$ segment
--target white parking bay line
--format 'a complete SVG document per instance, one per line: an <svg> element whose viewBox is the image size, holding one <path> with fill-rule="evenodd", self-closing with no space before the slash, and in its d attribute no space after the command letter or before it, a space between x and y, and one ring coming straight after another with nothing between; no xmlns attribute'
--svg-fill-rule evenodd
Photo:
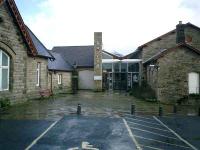
<svg viewBox="0 0 200 150"><path fill-rule="evenodd" d="M181 137L181 136L171 129L160 120L156 117L154 116L152 117L165 127L169 130L175 135L182 141L187 145L193 149L194 150L199 150L197 148L192 145L187 141Z"/></svg>
<svg viewBox="0 0 200 150"><path fill-rule="evenodd" d="M138 150L142 150L142 149L139 144L136 140L132 132L125 119L123 119L123 121L125 125L132 140L136 146L136 147Z"/></svg>
<svg viewBox="0 0 200 150"><path fill-rule="evenodd" d="M32 148L44 135L52 128L59 122L62 118L61 119L56 121L49 126L43 133L39 136L26 148L24 149L27 150L28 150Z"/></svg>
<svg viewBox="0 0 200 150"><path fill-rule="evenodd" d="M144 145L140 145L143 147L150 148L148 149L160 150L164 150L162 149L150 146Z"/></svg>
<svg viewBox="0 0 200 150"><path fill-rule="evenodd" d="M133 126L136 125L143 127L144 127L157 130L165 132L167 132L172 133L168 130L166 130L154 127L145 125L138 123L131 122L127 121L129 124Z"/></svg>
<svg viewBox="0 0 200 150"><path fill-rule="evenodd" d="M140 119L131 118L127 117L123 117L126 119L133 120L134 121L143 122L149 124L155 125L157 126L161 126L164 127L160 124L151 122L142 120Z"/></svg>
<svg viewBox="0 0 200 150"><path fill-rule="evenodd" d="M126 116L131 116L137 118L146 119L144 120L149 120L150 122L150 120L153 121L154 121L154 118L153 117L149 117L139 116L129 114L129 115Z"/></svg>
<svg viewBox="0 0 200 150"><path fill-rule="evenodd" d="M175 140L179 140L179 139L172 137L164 135L150 131L138 128L137 128L129 127L134 130L138 130L144 132L145 132L159 136L160 136L171 139Z"/></svg>
<svg viewBox="0 0 200 150"><path fill-rule="evenodd" d="M138 138L142 139L156 142L161 143L168 145L179 147L187 149L191 149L192 148L180 145L170 143L157 140L149 138L148 138L141 136L135 135L136 138Z"/></svg>

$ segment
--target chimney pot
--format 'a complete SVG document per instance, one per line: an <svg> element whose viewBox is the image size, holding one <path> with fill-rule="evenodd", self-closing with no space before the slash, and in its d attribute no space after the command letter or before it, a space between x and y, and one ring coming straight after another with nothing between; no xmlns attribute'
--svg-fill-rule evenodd
<svg viewBox="0 0 200 150"><path fill-rule="evenodd" d="M182 21L179 21L180 26L182 23Z"/></svg>

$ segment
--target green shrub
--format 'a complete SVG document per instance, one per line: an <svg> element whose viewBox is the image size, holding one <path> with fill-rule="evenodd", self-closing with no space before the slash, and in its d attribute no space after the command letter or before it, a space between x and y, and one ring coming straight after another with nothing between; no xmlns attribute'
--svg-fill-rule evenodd
<svg viewBox="0 0 200 150"><path fill-rule="evenodd" d="M144 100L153 102L157 101L156 99L156 95L154 90L145 82L143 82L141 86L135 86L135 87L131 89L130 94L139 99L143 99Z"/></svg>
<svg viewBox="0 0 200 150"><path fill-rule="evenodd" d="M10 100L7 98L3 98L1 99L0 100L0 106L3 108L9 107L11 104L10 105Z"/></svg>

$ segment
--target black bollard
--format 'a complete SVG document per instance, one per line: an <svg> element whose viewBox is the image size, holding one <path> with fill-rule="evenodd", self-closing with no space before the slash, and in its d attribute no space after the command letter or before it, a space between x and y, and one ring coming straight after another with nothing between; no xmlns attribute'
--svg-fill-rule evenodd
<svg viewBox="0 0 200 150"><path fill-rule="evenodd" d="M200 108L199 106L198 112L198 116L200 116Z"/></svg>
<svg viewBox="0 0 200 150"><path fill-rule="evenodd" d="M163 114L163 110L161 106L159 108L159 116L162 116Z"/></svg>
<svg viewBox="0 0 200 150"><path fill-rule="evenodd" d="M77 109L77 115L81 115L81 104L78 104Z"/></svg>
<svg viewBox="0 0 200 150"><path fill-rule="evenodd" d="M131 105L131 115L134 115L135 113L135 105Z"/></svg>
<svg viewBox="0 0 200 150"><path fill-rule="evenodd" d="M177 105L174 105L173 108L173 113L177 113Z"/></svg>

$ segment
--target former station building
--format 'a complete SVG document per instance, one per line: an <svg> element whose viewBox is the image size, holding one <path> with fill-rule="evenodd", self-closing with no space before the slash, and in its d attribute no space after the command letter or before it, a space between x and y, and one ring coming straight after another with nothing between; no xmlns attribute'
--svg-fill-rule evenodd
<svg viewBox="0 0 200 150"><path fill-rule="evenodd" d="M173 102L181 98L190 94L199 94L199 87L200 83L199 79L200 69L200 28L190 23L185 24L179 23L175 29L155 39L140 46L132 53L126 56L121 56L107 52L102 48L102 32L94 32L94 45L84 46L55 46L52 50L48 50L29 28L25 25L14 1L15 0L0 0L0 99L8 98L12 103L16 103L41 96L41 91L48 90L52 93L71 93L74 89L99 91L106 90L129 90L136 86L142 86L142 82L147 82L155 92L158 100L165 101L169 101Z"/></svg>

